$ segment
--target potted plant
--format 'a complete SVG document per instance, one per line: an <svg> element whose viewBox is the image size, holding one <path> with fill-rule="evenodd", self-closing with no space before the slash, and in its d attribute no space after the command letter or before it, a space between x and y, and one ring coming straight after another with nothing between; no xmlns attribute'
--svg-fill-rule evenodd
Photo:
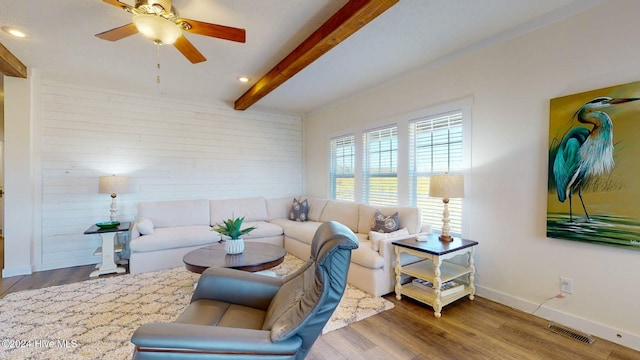
<svg viewBox="0 0 640 360"><path fill-rule="evenodd" d="M223 221L223 224L216 224L213 230L222 235L229 237L230 239L225 242L225 250L227 254L241 254L244 250L244 241L241 236L247 234L256 229L256 226L248 227L244 229L241 228L245 217L231 218Z"/></svg>

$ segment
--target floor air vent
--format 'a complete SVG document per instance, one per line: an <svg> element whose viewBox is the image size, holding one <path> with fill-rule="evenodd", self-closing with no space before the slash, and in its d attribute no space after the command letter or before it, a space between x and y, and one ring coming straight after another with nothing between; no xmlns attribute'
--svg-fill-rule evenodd
<svg viewBox="0 0 640 360"><path fill-rule="evenodd" d="M553 332L560 334L586 344L592 344L596 340L590 335L588 335L573 329L567 327L562 325L557 324L550 322L548 325L548 329Z"/></svg>

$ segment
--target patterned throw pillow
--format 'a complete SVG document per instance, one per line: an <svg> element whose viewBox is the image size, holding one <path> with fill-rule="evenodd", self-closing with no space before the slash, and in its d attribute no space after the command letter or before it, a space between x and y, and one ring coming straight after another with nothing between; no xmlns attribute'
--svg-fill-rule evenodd
<svg viewBox="0 0 640 360"><path fill-rule="evenodd" d="M301 222L307 221L308 217L309 207L307 199L300 201L294 197L292 205L290 209L288 219Z"/></svg>
<svg viewBox="0 0 640 360"><path fill-rule="evenodd" d="M399 214L396 212L390 216L385 216L380 210L376 210L374 218L374 223L371 229L373 231L379 232L386 233L394 232L400 228Z"/></svg>

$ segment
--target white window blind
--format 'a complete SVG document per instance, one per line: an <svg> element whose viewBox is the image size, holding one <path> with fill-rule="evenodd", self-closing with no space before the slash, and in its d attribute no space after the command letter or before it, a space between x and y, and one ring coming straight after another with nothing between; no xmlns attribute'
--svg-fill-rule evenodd
<svg viewBox="0 0 640 360"><path fill-rule="evenodd" d="M331 139L330 144L330 199L353 201L355 200L355 135L349 135Z"/></svg>
<svg viewBox="0 0 640 360"><path fill-rule="evenodd" d="M429 197L429 183L431 175L448 173L452 174L461 173L463 166L463 116L461 111L415 119L410 122L409 130L410 140L409 176L410 180L409 192L412 205L422 208L422 222L428 224L439 230L442 226L442 220L443 204L442 199ZM449 206L451 233L462 234L462 209L463 199L450 199Z"/></svg>
<svg viewBox="0 0 640 360"><path fill-rule="evenodd" d="M397 195L398 191L397 170L398 143L397 134L397 127L395 126L368 131L363 134L363 153L364 157L363 182L363 200L367 203L377 205L397 205Z"/></svg>

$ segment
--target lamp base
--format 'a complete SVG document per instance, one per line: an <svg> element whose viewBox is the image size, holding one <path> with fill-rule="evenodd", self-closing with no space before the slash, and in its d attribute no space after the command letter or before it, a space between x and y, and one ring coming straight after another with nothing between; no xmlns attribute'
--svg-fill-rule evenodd
<svg viewBox="0 0 640 360"><path fill-rule="evenodd" d="M440 241L445 242L451 242L453 241L453 237L449 235L440 235L439 238Z"/></svg>

